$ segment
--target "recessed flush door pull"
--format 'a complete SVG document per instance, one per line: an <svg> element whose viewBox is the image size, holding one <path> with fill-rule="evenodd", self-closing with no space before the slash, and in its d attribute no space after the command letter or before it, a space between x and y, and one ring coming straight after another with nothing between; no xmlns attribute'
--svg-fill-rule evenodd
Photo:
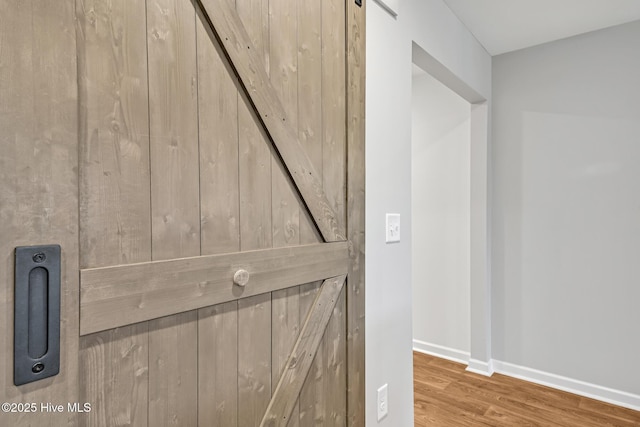
<svg viewBox="0 0 640 427"><path fill-rule="evenodd" d="M60 260L61 250L59 245L17 247L15 251L14 333L14 384L18 386L59 374L60 332Z"/></svg>

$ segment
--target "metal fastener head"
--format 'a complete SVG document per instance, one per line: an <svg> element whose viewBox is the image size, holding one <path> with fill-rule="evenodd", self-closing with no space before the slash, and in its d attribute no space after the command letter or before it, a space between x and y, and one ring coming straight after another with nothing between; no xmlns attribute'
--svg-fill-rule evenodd
<svg viewBox="0 0 640 427"><path fill-rule="evenodd" d="M236 285L243 287L248 283L250 276L249 272L243 269L238 269L234 275L233 280Z"/></svg>
<svg viewBox="0 0 640 427"><path fill-rule="evenodd" d="M41 263L45 261L46 260L46 256L44 253L40 252L34 254L32 258L35 263Z"/></svg>

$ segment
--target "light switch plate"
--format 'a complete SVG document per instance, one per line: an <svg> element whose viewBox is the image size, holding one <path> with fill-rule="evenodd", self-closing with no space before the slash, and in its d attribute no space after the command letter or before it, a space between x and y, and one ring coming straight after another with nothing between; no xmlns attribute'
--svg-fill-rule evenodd
<svg viewBox="0 0 640 427"><path fill-rule="evenodd" d="M383 419L388 413L388 384L384 384L384 385L380 387L377 391L377 420L379 421Z"/></svg>
<svg viewBox="0 0 640 427"><path fill-rule="evenodd" d="M386 213L386 243L400 242L400 214L396 214Z"/></svg>

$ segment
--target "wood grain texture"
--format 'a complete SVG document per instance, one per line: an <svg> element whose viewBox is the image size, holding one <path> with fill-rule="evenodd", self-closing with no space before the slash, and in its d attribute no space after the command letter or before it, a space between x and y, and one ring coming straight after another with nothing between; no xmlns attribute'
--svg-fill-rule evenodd
<svg viewBox="0 0 640 427"><path fill-rule="evenodd" d="M151 158L151 189L153 260L200 255L200 213L199 206L197 80L195 28L195 10L191 1L177 0L149 0L147 4L148 23L147 28L149 75L149 98Z"/></svg>
<svg viewBox="0 0 640 427"><path fill-rule="evenodd" d="M301 427L323 425L325 420L327 396L324 395L325 383L324 379L325 373L324 338L319 344L311 366L301 389L299 398L300 412L299 419ZM310 312L323 282L319 281L301 286L300 301L300 319L306 319Z"/></svg>
<svg viewBox="0 0 640 427"><path fill-rule="evenodd" d="M146 14L144 1L130 1L78 0L78 54L80 62L79 85L81 89L80 112L82 122L81 167L81 193L80 206L82 267L106 266L108 262L123 263L146 261L150 259L151 234L149 188L149 135L147 67L145 26L140 24ZM105 255L117 250L117 255Z"/></svg>
<svg viewBox="0 0 640 427"><path fill-rule="evenodd" d="M201 245L201 255L235 252L240 251L240 209L239 192L238 89L234 74L198 7L197 29L199 126L200 150ZM237 427L238 417L238 301L198 309L198 425Z"/></svg>
<svg viewBox="0 0 640 427"><path fill-rule="evenodd" d="M78 148L76 34L75 29L74 2L69 0L55 3L27 3L12 0L0 2L0 181L0 314L0 397L2 402L47 402L64 403L78 399L77 355L78 351L78 277ZM13 382L14 247L18 246L57 243L62 246L61 285L61 334L60 373L56 376L18 387ZM77 423L76 414L4 413L0 415L0 425L15 426L49 426Z"/></svg>
<svg viewBox="0 0 640 427"><path fill-rule="evenodd" d="M238 425L238 301L234 301L210 307L199 310L198 347L199 385L198 404L198 424L202 426L225 426L234 427Z"/></svg>
<svg viewBox="0 0 640 427"><path fill-rule="evenodd" d="M267 136L244 91L240 91L238 119L240 140L240 160L239 164L241 221L240 226L240 250L267 249L273 247L272 216L272 155ZM269 293L238 300L238 426L256 425L265 409L271 396L271 339L272 335L271 320L271 296ZM219 5L235 15L239 24L247 28L245 34L254 48L253 52L259 60L254 64L265 74L269 72L269 61L270 57L268 0L236 1L237 15L228 1L223 0ZM203 8L208 17L210 22L210 12ZM217 17L221 10L216 9L214 13Z"/></svg>
<svg viewBox="0 0 640 427"><path fill-rule="evenodd" d="M271 195L272 165L272 155L268 139L244 91L240 91L238 105L239 140L240 144L239 174L241 221L240 226L241 250L265 249L273 246L272 225L272 199ZM269 68L269 33L268 0L236 1L237 15L228 1L222 1L224 9L232 11L242 25L254 48L254 52L259 59L256 65L266 73ZM207 23L211 23L205 7L201 4L203 15L207 17ZM216 10L216 16L221 12ZM216 28L210 28L215 33Z"/></svg>
<svg viewBox="0 0 640 427"><path fill-rule="evenodd" d="M276 390L277 380L282 374L300 331L300 315L299 311L300 297L300 287L296 286L284 290L272 293L272 375L272 392ZM291 427L297 426L299 417L299 409L296 404L292 410L292 415L288 424Z"/></svg>
<svg viewBox="0 0 640 427"><path fill-rule="evenodd" d="M298 127L298 136L301 144L306 150L310 160L322 178L324 174L323 165L323 127L322 106L325 101L322 97L322 59L321 48L322 16L321 12L322 2L299 2L297 17L298 25L298 112L299 116ZM326 397L324 393L324 343L321 342L314 360L300 393L300 426L320 425L324 423L326 408ZM300 307L300 318L304 320L309 312L322 281L302 287ZM306 243L315 242L322 239L308 214L301 215L300 228L301 240ZM340 163L340 159L335 158L336 163ZM340 48L344 52L344 45Z"/></svg>
<svg viewBox="0 0 640 427"><path fill-rule="evenodd" d="M336 242L331 244L320 244L196 257L84 270L81 271L82 294L81 299L81 334L85 334L124 325L269 292L344 273L348 269L347 242ZM233 275L241 267L250 273L249 284L242 289L233 284Z"/></svg>
<svg viewBox="0 0 640 427"><path fill-rule="evenodd" d="M347 58L347 228L351 258L347 291L347 384L348 396L347 411L348 415L347 424L353 426L365 426L365 237L365 38L365 19L367 2L365 0L362 7L358 7L354 2L347 2L346 30Z"/></svg>
<svg viewBox="0 0 640 427"><path fill-rule="evenodd" d="M420 353L414 352L414 405L416 426L489 426L493 427L530 426L592 427L601 426L627 427L640 425L640 412L612 405L498 374L488 377L467 372L464 365Z"/></svg>
<svg viewBox="0 0 640 427"><path fill-rule="evenodd" d="M346 178L347 174L346 125L346 78L341 76L346 76L345 33L345 3L341 0L327 0L322 2L321 18L322 26L321 52L322 58L321 80L320 84L322 103L322 153L323 187L326 195L337 215L340 224L346 224Z"/></svg>
<svg viewBox="0 0 640 427"><path fill-rule="evenodd" d="M272 231L271 162L272 155L266 137L247 104L247 100L244 95L240 97L238 109L239 137L240 142L239 169L240 223L240 238L241 250L247 250L267 248L272 247L273 238Z"/></svg>
<svg viewBox="0 0 640 427"><path fill-rule="evenodd" d="M323 188L341 223L346 225L346 186L347 164L346 141L346 81L346 77L345 32L345 4L339 0L322 1L321 17L322 27L322 73L322 116L323 120L322 133ZM324 388L322 392L326 399L324 426L345 426L347 416L347 388L346 319L346 288L341 294L328 325L323 339L324 375Z"/></svg>
<svg viewBox="0 0 640 427"><path fill-rule="evenodd" d="M323 158L323 106L325 102L322 90L323 76L321 47L322 19L321 8L323 2L299 2L297 17L298 25L298 111L299 119L297 125L298 137L301 144L305 149L311 162L318 173L321 181L324 174L322 158ZM322 240L309 213L305 210L301 215L300 223L301 237L306 244ZM344 80L344 75L334 75L330 78L337 80ZM344 44L339 48L344 55ZM339 163L342 159L334 158L333 160ZM327 188L322 187L326 194ZM332 16L327 19L336 19Z"/></svg>
<svg viewBox="0 0 640 427"><path fill-rule="evenodd" d="M147 5L147 36L149 75L152 247L152 260L161 260L200 255L200 195L198 121L198 101L195 5L191 2L182 0L148 0ZM149 323L149 424L156 426L195 426L197 422L198 383L197 368L197 311L178 310L176 316L154 320Z"/></svg>
<svg viewBox="0 0 640 427"><path fill-rule="evenodd" d="M81 268L147 261L151 260L151 231L149 191L149 135L146 44L145 22L146 10L144 1L102 1L78 0L76 8L78 20L78 46L81 132L80 139L80 264ZM148 383L148 325L144 323L81 338L80 355L81 396L83 401L92 403L96 409L80 418L82 425L147 425Z"/></svg>
<svg viewBox="0 0 640 427"><path fill-rule="evenodd" d="M322 393L326 400L326 407L324 421L324 426L346 426L347 387L346 362L347 364L346 345L346 293L344 288L339 296L323 338L324 379L324 389Z"/></svg>
<svg viewBox="0 0 640 427"><path fill-rule="evenodd" d="M270 74L270 79L281 100L290 124L295 127L298 121L297 58L297 23L296 18L297 2L289 0L269 0L269 20L270 36L269 40ZM272 156L272 193L273 243L274 247L289 246L300 243L300 208L295 189L290 183L287 170L277 156Z"/></svg>
<svg viewBox="0 0 640 427"><path fill-rule="evenodd" d="M291 414L317 351L319 345L345 282L346 275L325 280L305 321L295 345L287 363L285 370L280 379L260 425L265 426L286 426L290 419Z"/></svg>
<svg viewBox="0 0 640 427"><path fill-rule="evenodd" d="M282 100L290 124L295 127L298 120L297 49L298 45L296 13L299 3L291 0L269 0L269 73L271 82ZM299 286L272 292L272 391L277 384L276 380L283 372L286 362L300 330L299 299ZM285 167L277 156L272 156L272 195L273 243L274 247L300 245L300 204ZM295 421L289 424L292 427L297 426L298 408L293 409Z"/></svg>
<svg viewBox="0 0 640 427"><path fill-rule="evenodd" d="M148 383L149 379L148 322L87 336L82 338L80 355L81 365L81 389L82 401L91 403L92 411L80 417L80 426L148 426Z"/></svg>
<svg viewBox="0 0 640 427"><path fill-rule="evenodd" d="M238 131L238 93L237 82L218 44L198 8L197 31L198 75L198 95L200 182L201 253L205 255L238 251L240 235L239 173L238 168L239 150Z"/></svg>
<svg viewBox="0 0 640 427"><path fill-rule="evenodd" d="M260 120L266 128L278 154L283 160L298 190L326 241L344 240L345 233L339 226L336 217L322 190L322 184L319 176L298 140L296 130L292 129L287 120L287 116L277 93L270 81L265 66L258 53L261 49L254 46L248 33L243 22L224 0L201 0L201 4L219 39L232 63L245 90L250 95L251 106L259 112Z"/></svg>
<svg viewBox="0 0 640 427"><path fill-rule="evenodd" d="M149 426L156 426L168 425L173 426L198 426L198 342L197 311L190 311L180 314L161 318L149 323Z"/></svg>
<svg viewBox="0 0 640 427"><path fill-rule="evenodd" d="M264 294L257 296L238 300L238 426L257 426L262 418L271 398L271 294Z"/></svg>
<svg viewBox="0 0 640 427"><path fill-rule="evenodd" d="M270 66L270 30L269 7L270 0L234 0L236 1L223 0L227 10L234 11L234 4L237 15L237 19L242 23L251 43L253 46L253 52L257 54L256 58L258 63L262 64L262 68L269 74ZM208 10L204 7L205 15Z"/></svg>

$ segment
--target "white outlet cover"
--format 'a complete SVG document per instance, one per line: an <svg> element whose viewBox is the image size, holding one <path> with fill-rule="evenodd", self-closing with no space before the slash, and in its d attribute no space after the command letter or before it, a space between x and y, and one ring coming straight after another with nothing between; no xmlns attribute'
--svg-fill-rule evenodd
<svg viewBox="0 0 640 427"><path fill-rule="evenodd" d="M384 385L380 387L377 391L377 420L379 421L383 419L388 413L388 384L384 384Z"/></svg>
<svg viewBox="0 0 640 427"><path fill-rule="evenodd" d="M386 213L386 243L400 242L400 214Z"/></svg>

